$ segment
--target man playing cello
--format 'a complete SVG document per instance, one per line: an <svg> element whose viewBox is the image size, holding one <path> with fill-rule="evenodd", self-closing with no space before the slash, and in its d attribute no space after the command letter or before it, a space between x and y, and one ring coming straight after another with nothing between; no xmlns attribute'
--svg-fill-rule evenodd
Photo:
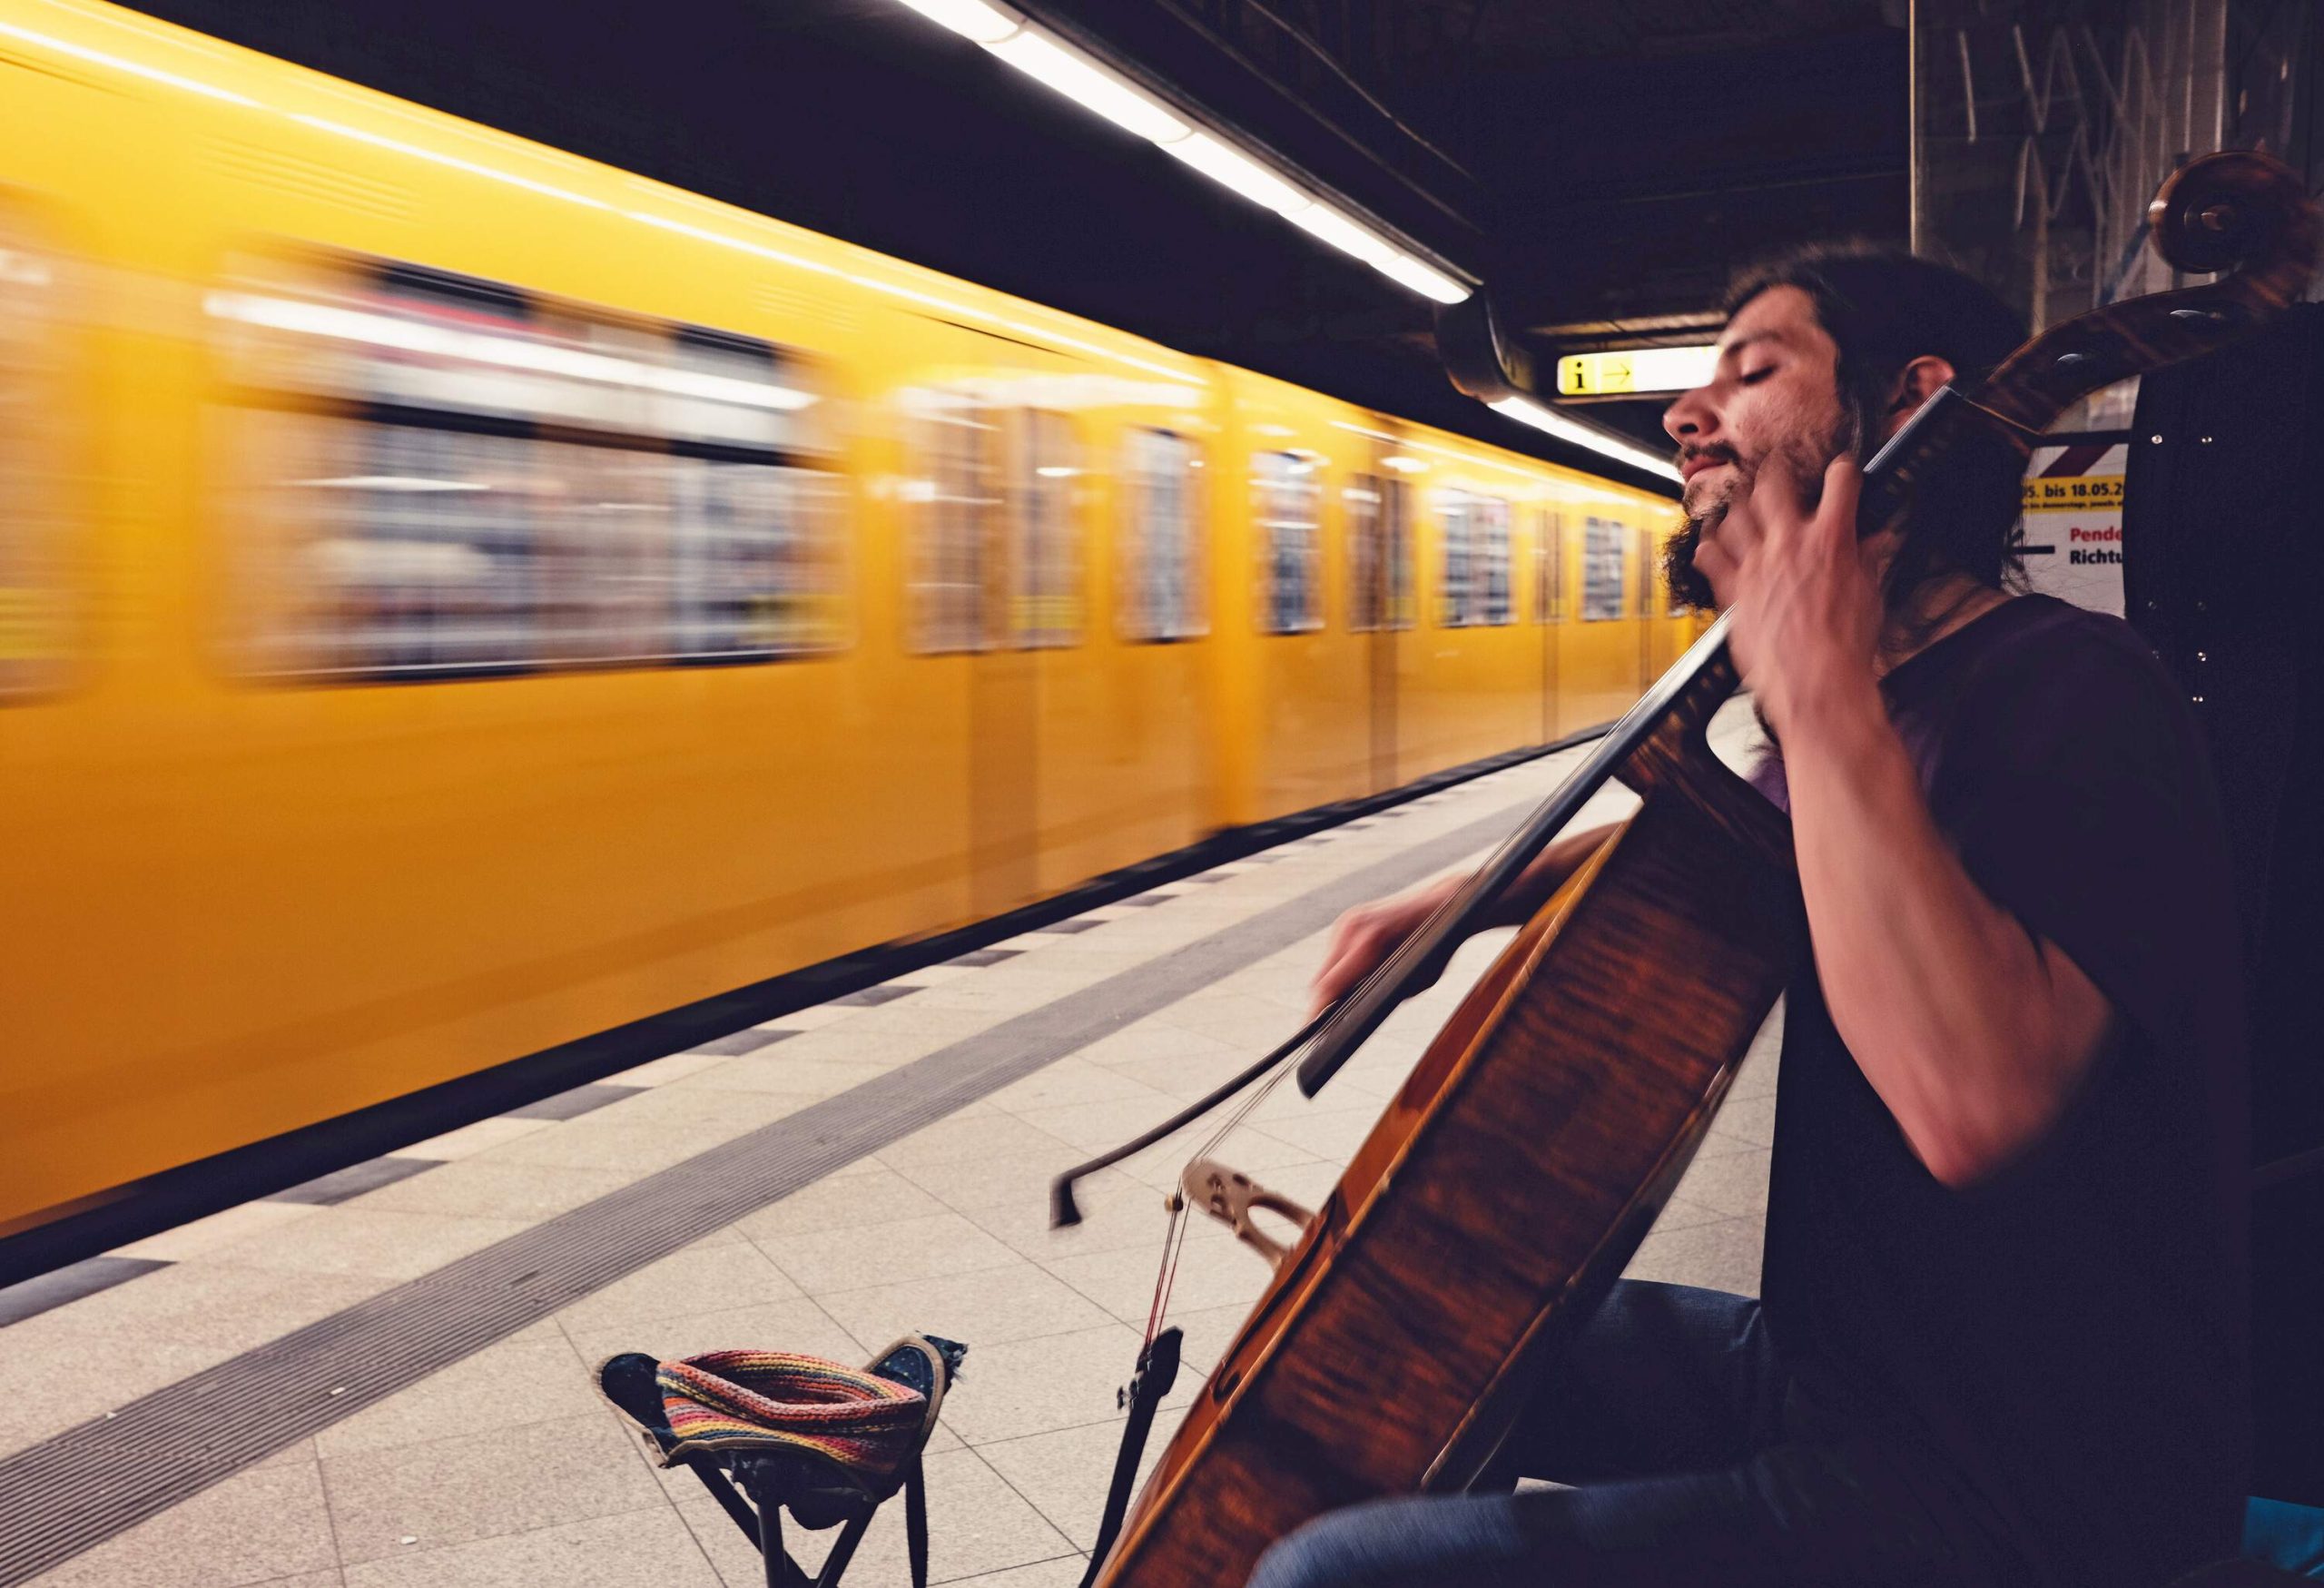
<svg viewBox="0 0 2324 1588"><path fill-rule="evenodd" d="M2241 1198L2243 1093L2233 918L2215 796L2193 717L2146 647L2122 622L2010 590L2019 486L2014 458L1974 459L1924 487L1902 529L1857 540L1857 464L1944 383L1986 371L2023 339L2016 317L1968 277L1894 252L1827 249L1756 272L1732 292L1714 378L1665 414L1683 469L1687 532L1674 543L1673 581L1733 613L1733 648L1775 746L1754 782L1790 813L1813 952L1787 992L1761 1298L1624 1281L1565 1352L1503 1454L1508 1470L1572 1487L1374 1502L1328 1515L1280 1541L1260 1562L1254 1588L1476 1588L1614 1583L2155 1584L2235 1549L2247 1453ZM1354 983L1450 894L1451 880L1352 912L1338 923L1316 992L1326 1002ZM1602 829L1553 844L1507 901L1506 920L1527 919L1604 836Z"/></svg>

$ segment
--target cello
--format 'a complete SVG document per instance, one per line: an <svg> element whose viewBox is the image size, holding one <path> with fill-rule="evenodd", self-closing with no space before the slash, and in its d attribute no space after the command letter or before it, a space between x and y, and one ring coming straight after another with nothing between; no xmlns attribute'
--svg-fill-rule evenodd
<svg viewBox="0 0 2324 1588"><path fill-rule="evenodd" d="M1146 1427L1176 1368L1177 1332L1159 1329L1172 1248L1132 1390L1130 1428L1089 1573L1099 1588L1238 1588L1269 1544L1324 1512L1384 1494L1462 1489L1483 1470L1559 1345L1617 1278L1689 1161L1744 1053L1806 952L1806 927L1786 817L1711 754L1709 717L1739 685L1722 616L1607 735L1583 764L1434 916L1334 1007L1225 1087L1130 1143L1060 1177L1053 1189L1054 1222L1073 1222L1072 1181L1172 1133L1295 1056L1300 1089L1311 1096L1404 998L1433 980L1492 905L1601 786L1617 779L1639 796L1638 808L1509 942L1427 1048L1320 1208L1310 1215L1205 1158L1188 1166L1173 1215L1191 1202L1223 1218L1275 1265L1273 1278L1174 1434L1132 1510L1122 1508ZM2230 152L2191 162L2166 183L2150 209L2149 240L2173 269L2221 279L2099 309L2041 333L1980 381L1949 384L1923 404L1866 466L1858 533L1887 529L1909 512L1915 486L1960 448L2008 447L2023 458L2067 407L2097 389L2246 336L2304 291L2324 249L2324 226L2294 173L2262 154ZM1256 1208L1304 1226L1287 1248L1256 1229Z"/></svg>

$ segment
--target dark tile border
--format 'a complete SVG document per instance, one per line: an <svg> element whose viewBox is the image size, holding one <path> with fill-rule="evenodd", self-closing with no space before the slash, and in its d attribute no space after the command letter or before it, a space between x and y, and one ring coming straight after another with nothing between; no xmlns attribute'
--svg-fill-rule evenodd
<svg viewBox="0 0 2324 1588"><path fill-rule="evenodd" d="M592 1082L504 1111L502 1117L536 1119L569 1120L648 1089L637 1086Z"/></svg>
<svg viewBox="0 0 2324 1588"><path fill-rule="evenodd" d="M104 1255L93 1257L0 1290L0 1327L5 1327L106 1289L143 1274L169 1266L164 1260Z"/></svg>
<svg viewBox="0 0 2324 1588"><path fill-rule="evenodd" d="M970 968L984 968L1018 957L1025 951L1020 950L990 948L973 951L955 957L942 963Z"/></svg>
<svg viewBox="0 0 2324 1588"><path fill-rule="evenodd" d="M828 1001L830 1004L841 1007L868 1007L881 1005L907 996L920 990L916 987L881 984L864 988Z"/></svg>
<svg viewBox="0 0 2324 1588"><path fill-rule="evenodd" d="M686 1053L724 1056L746 1054L778 1038L758 1028L752 1028L720 1037L683 1050Z"/></svg>
<svg viewBox="0 0 2324 1588"><path fill-rule="evenodd" d="M364 1161L271 1194L265 1200L318 1206L334 1205L440 1166L439 1160L407 1156L386 1156Z"/></svg>

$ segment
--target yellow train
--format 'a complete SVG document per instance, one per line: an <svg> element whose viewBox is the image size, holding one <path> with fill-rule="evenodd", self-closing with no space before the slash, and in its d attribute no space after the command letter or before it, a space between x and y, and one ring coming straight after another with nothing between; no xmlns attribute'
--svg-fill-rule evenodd
<svg viewBox="0 0 2324 1588"><path fill-rule="evenodd" d="M0 1235L39 1225L162 1171L842 952L970 921L1226 828L1366 793L1610 719L1695 632L1654 579L1669 501L1212 363L94 3L0 0Z"/></svg>

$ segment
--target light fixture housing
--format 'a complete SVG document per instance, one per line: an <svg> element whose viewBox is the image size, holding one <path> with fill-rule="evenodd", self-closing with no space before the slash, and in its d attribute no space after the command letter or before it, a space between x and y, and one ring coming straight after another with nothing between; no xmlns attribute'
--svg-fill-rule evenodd
<svg viewBox="0 0 2324 1588"><path fill-rule="evenodd" d="M1206 127L1109 64L1006 6L981 0L897 0L913 11L980 46L1033 79L1158 147L1190 168L1250 202L1285 217L1336 250L1374 268L1409 291L1440 304L1456 303L1468 297L1474 288L1309 192L1266 160L1216 128Z"/></svg>

